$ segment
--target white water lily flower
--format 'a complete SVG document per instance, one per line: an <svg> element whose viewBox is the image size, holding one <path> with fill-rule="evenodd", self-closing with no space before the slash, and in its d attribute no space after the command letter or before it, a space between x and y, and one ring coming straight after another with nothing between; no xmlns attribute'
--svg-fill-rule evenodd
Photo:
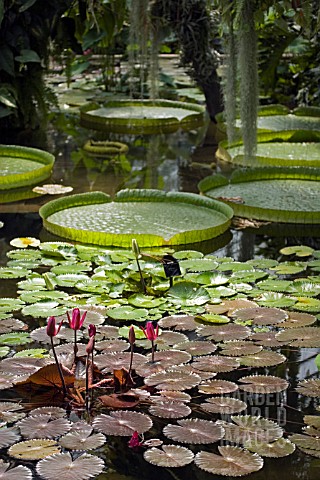
<svg viewBox="0 0 320 480"><path fill-rule="evenodd" d="M33 237L17 237L19 238L15 238L10 241L10 245L11 245L18 248L26 248L29 246L34 247L38 247L40 244L40 240Z"/></svg>

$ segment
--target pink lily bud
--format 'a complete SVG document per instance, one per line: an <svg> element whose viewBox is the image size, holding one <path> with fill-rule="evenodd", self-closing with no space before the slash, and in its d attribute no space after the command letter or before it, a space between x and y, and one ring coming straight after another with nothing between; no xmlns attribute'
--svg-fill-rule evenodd
<svg viewBox="0 0 320 480"><path fill-rule="evenodd" d="M56 321L54 316L50 316L48 320L46 331L46 332L49 337L53 337L56 336L59 332L61 328L63 322L62 320L58 326L56 326Z"/></svg>
<svg viewBox="0 0 320 480"><path fill-rule="evenodd" d="M136 344L135 343L135 339L136 341L134 326L131 326L129 330L129 334L128 336L130 345Z"/></svg>
<svg viewBox="0 0 320 480"><path fill-rule="evenodd" d="M148 340L153 341L158 337L159 331L159 326L157 323L156 329L155 329L152 321L147 322L147 323L145 328L141 327L145 335Z"/></svg>
<svg viewBox="0 0 320 480"><path fill-rule="evenodd" d="M89 324L88 329L88 333L90 338L95 336L96 334L96 326L92 324Z"/></svg>
<svg viewBox="0 0 320 480"><path fill-rule="evenodd" d="M140 443L139 435L137 431L134 431L133 434L128 443L129 448L135 448L139 447L143 445L141 441Z"/></svg>
<svg viewBox="0 0 320 480"><path fill-rule="evenodd" d="M79 308L74 308L72 311L72 315L71 319L68 311L67 314L67 315L70 328L71 328L74 330L79 330L82 326L86 317L87 311L84 312L82 316L80 316L80 312Z"/></svg>
<svg viewBox="0 0 320 480"><path fill-rule="evenodd" d="M88 355L92 353L94 349L95 341L95 339L93 335L92 337L90 337L89 341L86 347L86 352Z"/></svg>

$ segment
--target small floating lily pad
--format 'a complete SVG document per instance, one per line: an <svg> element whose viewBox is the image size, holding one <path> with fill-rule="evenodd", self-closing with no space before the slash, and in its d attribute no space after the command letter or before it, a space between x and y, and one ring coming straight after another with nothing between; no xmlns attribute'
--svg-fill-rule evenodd
<svg viewBox="0 0 320 480"><path fill-rule="evenodd" d="M136 238L141 246L159 246L191 243L210 239L226 231L229 226L233 213L231 208L222 203L190 193L163 192L156 190L124 190L118 193L114 201L107 195L101 192L97 192L75 195L51 201L40 209L40 214L43 219L44 226L52 233L85 243L131 247L132 238Z"/></svg>
<svg viewBox="0 0 320 480"><path fill-rule="evenodd" d="M123 101L111 101L102 106L95 104L90 104L81 108L80 117L81 124L88 128L106 131L113 131L123 133L141 133L148 134L174 131L181 127L184 128L192 128L204 122L205 115L205 110L203 106L197 105L192 103L178 102L167 100L127 100Z"/></svg>
<svg viewBox="0 0 320 480"><path fill-rule="evenodd" d="M54 156L47 152L33 148L18 146L10 146L0 145L0 190L16 188L29 185L33 185L49 177L53 168L54 160Z"/></svg>
<svg viewBox="0 0 320 480"><path fill-rule="evenodd" d="M307 224L320 224L320 191L319 187L320 169L302 168L300 169L279 167L247 170L238 170L233 173L230 180L221 175L213 175L205 178L199 184L200 191L209 197L221 200L232 207L236 216L276 222L285 222Z"/></svg>

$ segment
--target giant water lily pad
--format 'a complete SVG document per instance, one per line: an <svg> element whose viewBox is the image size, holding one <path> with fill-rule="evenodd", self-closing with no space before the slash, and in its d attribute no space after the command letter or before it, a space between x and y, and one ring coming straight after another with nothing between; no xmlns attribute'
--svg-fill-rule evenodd
<svg viewBox="0 0 320 480"><path fill-rule="evenodd" d="M108 195L101 192L97 192L75 195L51 201L40 209L40 214L43 219L44 226L52 233L85 243L131 247L132 238L136 238L141 246L155 246L183 244L207 240L223 233L229 226L233 213L231 208L222 203L190 193L167 193L156 190L123 190L117 194L113 202Z"/></svg>
<svg viewBox="0 0 320 480"><path fill-rule="evenodd" d="M199 184L200 191L209 197L222 200L232 207L236 216L278 222L286 222L306 224L320 224L320 189L319 184L320 170L311 168L300 169L279 167L275 168L266 168L235 171L231 177L230 181L222 175L213 175L202 180Z"/></svg>
<svg viewBox="0 0 320 480"><path fill-rule="evenodd" d="M166 100L126 100L124 101L111 101L102 106L95 104L91 104L84 106L81 110L81 115L80 120L82 125L89 128L106 131L113 131L123 133L141 133L148 134L174 131L181 127L184 128L193 128L198 125L203 123L205 110L204 107L192 103L177 102Z"/></svg>
<svg viewBox="0 0 320 480"><path fill-rule="evenodd" d="M261 142L257 144L257 149L255 161L256 166L264 165L285 166L299 166L320 167L320 142L295 142L269 141L267 142ZM227 143L224 141L219 144L217 155L219 159L239 165L248 165L248 161L245 156L243 144L227 146Z"/></svg>
<svg viewBox="0 0 320 480"><path fill-rule="evenodd" d="M4 190L26 186L35 184L45 179L50 176L54 162L54 156L47 152L33 148L18 146L8 146L0 145L0 190Z"/></svg>

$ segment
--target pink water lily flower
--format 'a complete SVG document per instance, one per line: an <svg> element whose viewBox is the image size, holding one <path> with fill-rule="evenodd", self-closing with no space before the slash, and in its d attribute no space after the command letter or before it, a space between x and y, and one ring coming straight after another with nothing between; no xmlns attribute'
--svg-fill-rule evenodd
<svg viewBox="0 0 320 480"><path fill-rule="evenodd" d="M84 312L81 317L79 308L74 308L72 311L72 315L71 319L70 316L68 312L67 313L68 320L70 328L71 328L76 331L80 329L82 326L86 317L87 313L87 311Z"/></svg>
<svg viewBox="0 0 320 480"><path fill-rule="evenodd" d="M58 334L61 328L63 322L62 320L58 326L56 326L56 321L54 316L50 316L47 323L46 332L48 336L52 338Z"/></svg>
<svg viewBox="0 0 320 480"><path fill-rule="evenodd" d="M150 321L146 323L146 327L141 327L147 339L151 341L152 343L158 337L159 331L159 327L158 323L155 329L152 321Z"/></svg>
<svg viewBox="0 0 320 480"><path fill-rule="evenodd" d="M143 444L140 440L140 439L139 435L137 431L134 431L131 438L130 439L128 443L129 448L135 448L143 446Z"/></svg>

